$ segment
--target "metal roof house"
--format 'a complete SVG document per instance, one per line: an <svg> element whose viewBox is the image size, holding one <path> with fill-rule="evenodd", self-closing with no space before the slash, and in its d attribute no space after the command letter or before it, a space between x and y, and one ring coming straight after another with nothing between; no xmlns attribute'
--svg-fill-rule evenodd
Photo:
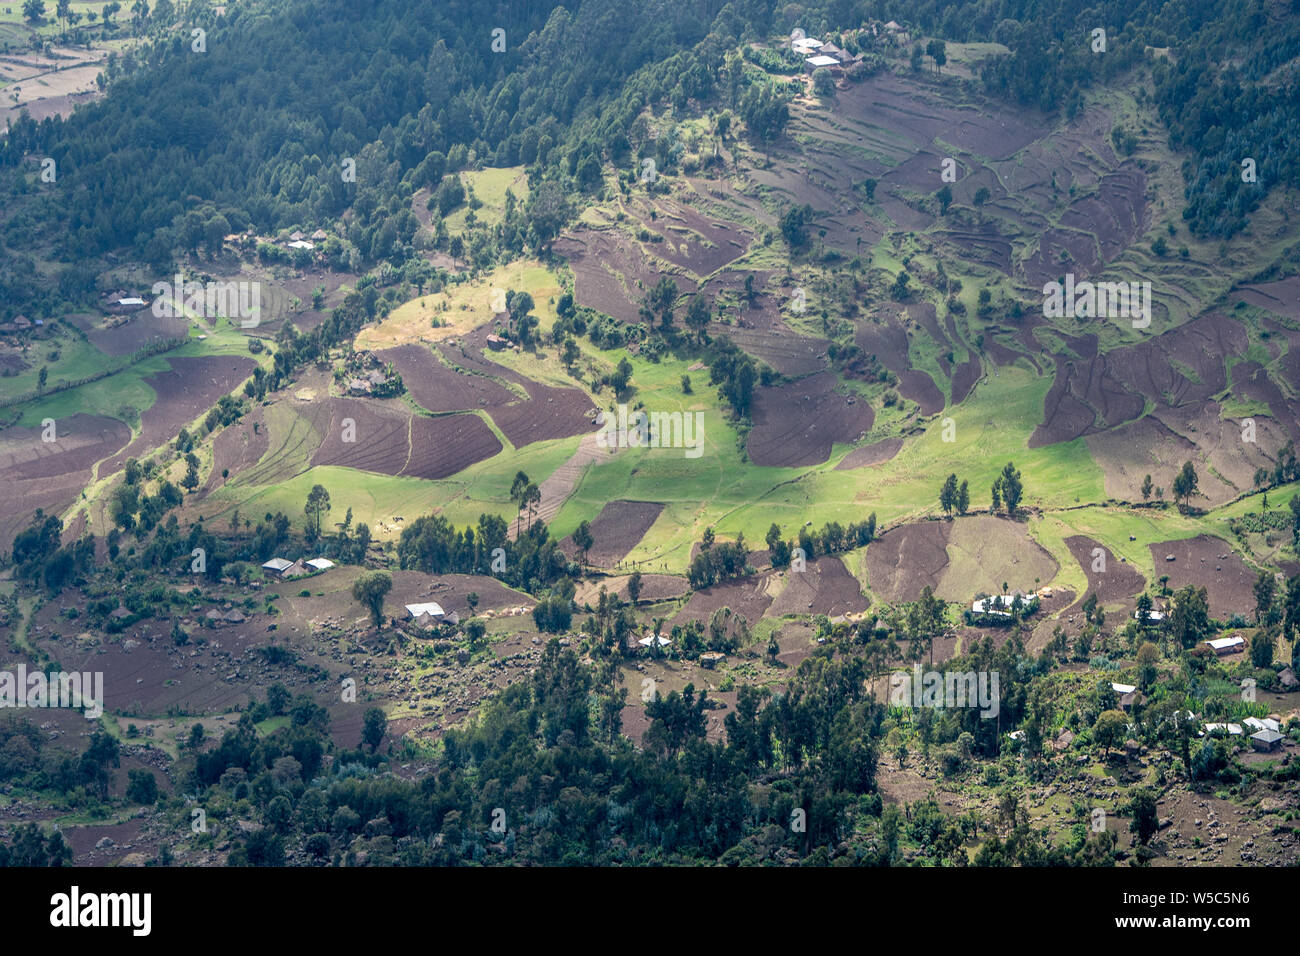
<svg viewBox="0 0 1300 956"><path fill-rule="evenodd" d="M1265 729L1251 735L1251 746L1256 750L1262 752L1268 752L1280 749L1284 736L1277 731Z"/></svg>
<svg viewBox="0 0 1300 956"><path fill-rule="evenodd" d="M1209 640L1205 642L1216 654L1221 656L1237 652L1244 650L1246 642L1241 636L1237 635L1232 637Z"/></svg>
<svg viewBox="0 0 1300 956"><path fill-rule="evenodd" d="M445 612L441 605L435 602L428 602L424 603L410 604L404 606L411 618L418 618L423 614L428 614L434 617L440 618L445 616Z"/></svg>

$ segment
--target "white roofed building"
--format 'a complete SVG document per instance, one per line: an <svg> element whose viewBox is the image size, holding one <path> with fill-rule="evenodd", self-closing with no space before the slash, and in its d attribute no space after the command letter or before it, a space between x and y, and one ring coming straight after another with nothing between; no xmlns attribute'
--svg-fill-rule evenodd
<svg viewBox="0 0 1300 956"><path fill-rule="evenodd" d="M423 614L428 614L434 617L440 618L446 615L441 605L436 602L428 602L424 603L410 604L404 606L411 618L417 619Z"/></svg>
<svg viewBox="0 0 1300 956"><path fill-rule="evenodd" d="M1228 654L1235 653L1244 650L1246 642L1241 636L1237 635L1232 637L1209 640L1205 642L1216 654L1222 656Z"/></svg>

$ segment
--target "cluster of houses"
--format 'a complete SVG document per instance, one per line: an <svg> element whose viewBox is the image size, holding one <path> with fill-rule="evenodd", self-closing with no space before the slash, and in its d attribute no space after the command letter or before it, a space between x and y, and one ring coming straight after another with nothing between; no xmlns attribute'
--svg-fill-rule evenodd
<svg viewBox="0 0 1300 956"><path fill-rule="evenodd" d="M308 236L300 231L293 231L284 244L287 248L293 249L314 250L317 243L324 242L328 237L324 230L318 229Z"/></svg>
<svg viewBox="0 0 1300 956"><path fill-rule="evenodd" d="M850 53L831 42L800 35L801 31L797 31L790 43L790 50L796 54L805 57L805 68L810 73L818 69L827 69L834 73L840 74L864 59L862 55ZM910 34L898 23L892 20L885 23L873 20L858 32L859 44L881 41L900 46L910 42Z"/></svg>
<svg viewBox="0 0 1300 956"><path fill-rule="evenodd" d="M1263 753L1279 750L1285 738L1281 731L1281 719L1277 715L1262 718L1248 717L1240 723L1222 722L1224 723L1208 722L1204 724L1204 729L1197 733L1201 737L1218 732L1231 736L1241 736L1248 729L1254 731L1250 736L1252 748ZM1118 697L1118 705L1121 710L1130 711L1135 704L1141 704L1144 698L1140 691L1133 685L1111 682L1111 687ZM1195 718L1189 711L1188 718Z"/></svg>
<svg viewBox="0 0 1300 956"><path fill-rule="evenodd" d="M243 623L248 619L238 608L232 608L224 612L214 607L203 616L209 626L218 627Z"/></svg>
<svg viewBox="0 0 1300 956"><path fill-rule="evenodd" d="M1269 752L1279 750L1285 737L1281 732L1281 724L1279 718L1267 717L1262 718L1248 717L1240 723L1206 723L1199 736L1220 732L1230 736L1242 736L1246 729L1252 730L1250 737L1252 749L1262 752Z"/></svg>
<svg viewBox="0 0 1300 956"><path fill-rule="evenodd" d="M818 69L825 68L833 72L841 71L863 60L861 54L852 54L834 44L809 37L803 37L791 40L791 48L795 53L805 57L805 68L810 73Z"/></svg>
<svg viewBox="0 0 1300 956"><path fill-rule="evenodd" d="M277 240L271 237L258 235L251 229L241 233L234 233L223 236L223 242L238 249L247 250L263 245L276 246L291 250L314 251L319 244L328 239L328 235L322 228L308 234L296 229L285 238Z"/></svg>
<svg viewBox="0 0 1300 956"><path fill-rule="evenodd" d="M300 559L293 561L280 557L276 557L262 564L262 568L270 574L285 580L323 572L334 566L334 562L322 557L306 560Z"/></svg>
<svg viewBox="0 0 1300 956"><path fill-rule="evenodd" d="M374 353L367 350L361 350L356 353L354 360L349 362L348 367L356 370L357 374L350 378L347 385L348 394L356 396L367 396L378 395L384 398L392 394L389 375L384 364Z"/></svg>
<svg viewBox="0 0 1300 956"><path fill-rule="evenodd" d="M16 335L29 332L44 325L44 321L40 319L32 320L20 313L11 322L0 323L0 334L11 335Z"/></svg>

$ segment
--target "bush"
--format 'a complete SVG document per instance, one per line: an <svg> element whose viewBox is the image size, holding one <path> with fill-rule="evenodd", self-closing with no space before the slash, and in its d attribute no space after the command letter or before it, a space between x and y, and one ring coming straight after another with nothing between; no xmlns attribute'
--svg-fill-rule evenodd
<svg viewBox="0 0 1300 956"><path fill-rule="evenodd" d="M152 771L141 769L133 769L129 771L129 780L126 792L126 797L129 802L145 805L153 805L158 799L158 788L156 778Z"/></svg>
<svg viewBox="0 0 1300 956"><path fill-rule="evenodd" d="M568 630L571 623L572 613L571 604L569 600L558 595L554 595L538 603L533 610L533 618L538 629L544 632L557 633Z"/></svg>

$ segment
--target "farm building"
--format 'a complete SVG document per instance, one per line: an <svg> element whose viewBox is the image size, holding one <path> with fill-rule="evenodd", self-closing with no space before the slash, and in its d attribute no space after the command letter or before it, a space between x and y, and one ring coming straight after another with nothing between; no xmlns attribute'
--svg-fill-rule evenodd
<svg viewBox="0 0 1300 956"><path fill-rule="evenodd" d="M818 54L805 60L806 68L810 73L820 68L838 68L840 65L840 61L832 56Z"/></svg>
<svg viewBox="0 0 1300 956"><path fill-rule="evenodd" d="M409 604L404 607L412 619L417 619L422 615L426 614L436 618L441 618L445 616L445 612L441 605L435 602L428 602L424 603Z"/></svg>
<svg viewBox="0 0 1300 956"><path fill-rule="evenodd" d="M215 608L208 611L204 616L205 620L214 626L223 626L229 624L238 624L246 621L246 617L239 609L235 608L223 613L223 612Z"/></svg>
<svg viewBox="0 0 1300 956"><path fill-rule="evenodd" d="M1280 731L1280 722L1272 718L1261 718L1249 717L1242 721L1243 725L1253 731L1261 731L1265 730Z"/></svg>
<svg viewBox="0 0 1300 956"><path fill-rule="evenodd" d="M1229 654L1236 653L1244 650L1246 642L1241 636L1237 635L1232 637L1209 640L1205 642L1217 655L1222 656Z"/></svg>
<svg viewBox="0 0 1300 956"><path fill-rule="evenodd" d="M1251 745L1256 751L1265 752L1275 751L1279 749L1284 738L1278 731L1265 729L1251 735Z"/></svg>
<svg viewBox="0 0 1300 956"><path fill-rule="evenodd" d="M315 244L309 241L300 239L291 241L287 244L289 248L307 250L309 251L315 248Z"/></svg>
<svg viewBox="0 0 1300 956"><path fill-rule="evenodd" d="M807 37L803 37L792 40L791 48L795 53L806 56L814 53L823 45L821 41L815 38Z"/></svg>
<svg viewBox="0 0 1300 956"><path fill-rule="evenodd" d="M304 576L310 573L307 567L301 560L297 560L281 572L281 577L286 579Z"/></svg>
<svg viewBox="0 0 1300 956"><path fill-rule="evenodd" d="M976 614L989 614L1011 617L1011 609L1017 597L1019 597L1022 605L1027 605L1033 596L1017 590L1005 595L998 595L974 601L971 606L972 612Z"/></svg>
<svg viewBox="0 0 1300 956"><path fill-rule="evenodd" d="M273 573L284 579L303 576L310 573L307 566L300 560L291 562L283 558L274 558L262 564L263 569Z"/></svg>
<svg viewBox="0 0 1300 956"><path fill-rule="evenodd" d="M486 340L488 347L495 350L500 350L505 348L508 344L508 340L496 334L489 334Z"/></svg>
<svg viewBox="0 0 1300 956"><path fill-rule="evenodd" d="M316 558L305 562L307 566L315 571L325 571L335 566L334 562L324 558Z"/></svg>
<svg viewBox="0 0 1300 956"><path fill-rule="evenodd" d="M1164 620L1165 614L1159 611L1151 610L1146 613L1144 622L1141 611L1134 611L1133 618L1137 621L1149 624L1154 624L1159 623Z"/></svg>
<svg viewBox="0 0 1300 956"><path fill-rule="evenodd" d="M669 645L672 643L671 639L660 636L648 635L637 642L642 646L647 647L654 646L657 640L657 646L661 647Z"/></svg>
<svg viewBox="0 0 1300 956"><path fill-rule="evenodd" d="M1111 686L1113 691L1118 695L1118 705L1121 710L1129 710L1136 704L1140 705L1145 699L1136 686L1113 682Z"/></svg>
<svg viewBox="0 0 1300 956"><path fill-rule="evenodd" d="M1217 731L1221 731L1231 736L1239 736L1243 734L1243 729L1242 725L1234 723L1206 723L1204 733L1213 733Z"/></svg>

